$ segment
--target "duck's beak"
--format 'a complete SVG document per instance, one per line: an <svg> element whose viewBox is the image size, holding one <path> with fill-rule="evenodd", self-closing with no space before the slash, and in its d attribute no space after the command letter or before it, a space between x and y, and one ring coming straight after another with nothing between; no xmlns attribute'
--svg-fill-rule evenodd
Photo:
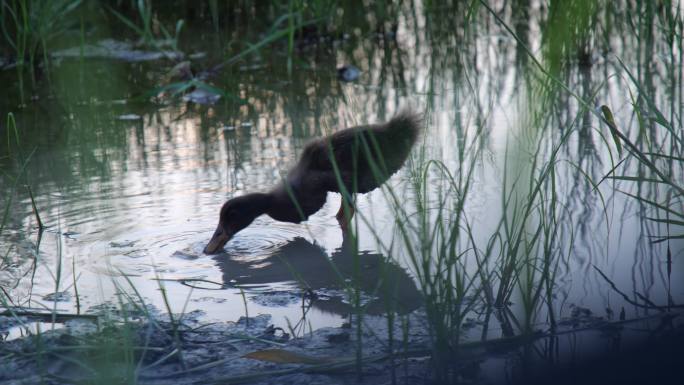
<svg viewBox="0 0 684 385"><path fill-rule="evenodd" d="M223 229L222 225L219 225L211 239L205 248L204 251L205 254L215 254L219 252L232 237L233 234Z"/></svg>

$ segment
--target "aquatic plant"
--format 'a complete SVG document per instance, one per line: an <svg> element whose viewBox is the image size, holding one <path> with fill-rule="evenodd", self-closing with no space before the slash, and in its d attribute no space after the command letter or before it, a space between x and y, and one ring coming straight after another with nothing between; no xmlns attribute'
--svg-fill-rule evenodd
<svg viewBox="0 0 684 385"><path fill-rule="evenodd" d="M155 14L152 6L152 2L148 0L133 1L134 7L137 11L137 15L142 25L138 25L135 21L129 18L122 13L111 7L108 8L110 12L116 16L121 22L134 32L145 45L162 50L164 46L169 45L174 51L178 51L178 43L180 35L185 23L183 19L177 20L172 34L166 27L155 18ZM158 29L159 33L155 34L153 28L153 24ZM160 41L159 37L163 37L166 41Z"/></svg>
<svg viewBox="0 0 684 385"><path fill-rule="evenodd" d="M49 66L48 46L67 30L76 23L71 17L75 9L81 4L82 0L66 0L44 1L22 0L3 0L0 4L0 28L4 42L12 49L16 61L17 77L19 84L20 97L21 103L25 103L24 76L24 71L28 69L32 86L36 86L36 76L35 72L39 59L45 63L45 67Z"/></svg>

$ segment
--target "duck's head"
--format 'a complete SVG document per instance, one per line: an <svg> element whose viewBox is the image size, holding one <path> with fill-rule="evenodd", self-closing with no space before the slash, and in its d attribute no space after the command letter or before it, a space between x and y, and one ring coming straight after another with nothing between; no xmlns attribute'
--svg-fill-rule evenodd
<svg viewBox="0 0 684 385"><path fill-rule="evenodd" d="M251 224L254 219L267 211L270 201L268 194L254 193L231 199L222 206L218 225L211 239L205 248L203 253L210 254L218 253L235 234Z"/></svg>

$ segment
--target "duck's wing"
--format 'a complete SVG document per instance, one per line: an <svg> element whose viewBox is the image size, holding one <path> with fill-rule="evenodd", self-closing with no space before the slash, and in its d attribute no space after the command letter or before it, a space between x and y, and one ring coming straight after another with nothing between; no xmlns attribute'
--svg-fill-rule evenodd
<svg viewBox="0 0 684 385"><path fill-rule="evenodd" d="M378 160L385 149L390 152L388 146L386 135L372 126L360 126L336 132L332 135L312 141L305 147L301 157L301 162L306 163L308 168L323 171L333 171L337 168L343 172L350 171L359 168L367 168L369 159Z"/></svg>
<svg viewBox="0 0 684 385"><path fill-rule="evenodd" d="M317 139L311 142L305 147L301 157L300 163L305 164L307 168L314 170L325 171L332 171L336 168L347 168L353 156L354 146L354 137L348 130L344 130L330 136ZM335 165L331 160L334 154Z"/></svg>
<svg viewBox="0 0 684 385"><path fill-rule="evenodd" d="M363 125L342 130L329 136L312 141L304 149L301 158L302 167L312 169L324 171L333 171L338 168L342 173L357 170L364 172L379 170L392 174L400 168L408 156L423 126L421 115L413 113L409 110L403 110L386 123L382 124Z"/></svg>
<svg viewBox="0 0 684 385"><path fill-rule="evenodd" d="M296 169L310 181L312 185L321 186L327 191L340 192L340 182L346 186L347 191L362 192L370 191L385 181L395 170L388 172L385 160L389 159L384 156L383 151L392 152L391 143L387 143L386 135L375 126L361 126L340 131L330 136L312 141L305 148Z"/></svg>
<svg viewBox="0 0 684 385"><path fill-rule="evenodd" d="M302 181L303 185L321 189L325 191L339 192L339 182L338 175L342 178L342 182L346 185L351 181L351 172L354 168L354 138L348 132L344 131L328 137L316 139L305 146L297 166L291 171L291 175Z"/></svg>

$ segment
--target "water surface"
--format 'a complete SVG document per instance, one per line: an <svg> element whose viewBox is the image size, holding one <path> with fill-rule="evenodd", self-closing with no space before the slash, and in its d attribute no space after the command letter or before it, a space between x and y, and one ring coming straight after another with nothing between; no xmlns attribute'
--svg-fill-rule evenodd
<svg viewBox="0 0 684 385"><path fill-rule="evenodd" d="M286 73L283 46L275 45L216 78L244 102L225 97L210 107L167 97L153 103L131 98L157 86L174 62L129 63L111 60L61 59L48 86L36 92L37 100L20 109L5 99L1 112L14 112L19 130L19 144L1 148L3 205L11 198L8 223L0 238L0 254L7 254L0 276L0 283L17 305L55 309L67 313L84 312L105 302L117 303L136 293L161 311L167 311L164 294L173 313L201 309L206 320L235 320L243 315L271 314L276 326L303 325L307 328L342 325L353 311L350 282L360 287L366 314L382 314L389 298L400 299L399 314L417 309L422 299L412 266L401 249L386 252L397 236L393 209L380 189L359 198L359 259L335 221L340 196L331 193L324 208L303 224L279 223L263 215L234 238L220 255L208 256L201 252L216 226L219 208L226 199L252 191L264 191L279 181L295 161L307 141L352 125L385 121L403 106L412 105L427 112L426 129L411 165L388 182L412 206L411 171L421 158L437 159L453 170L475 161L465 212L478 246L484 248L504 211L501 197L525 193L509 184L526 170L530 152L548 156L566 130L573 130L567 143L560 147L557 166L561 247L554 251L559 261L552 307L558 318L571 317L572 308L584 308L601 317L614 318L624 309L628 318L650 312L623 299L593 267L600 269L633 301L642 296L659 305L684 298L681 259L684 247L681 239L652 243L669 229L645 218L663 214L623 193L641 194L660 201L673 198L656 185L609 179L594 187L619 161L607 127L564 91L541 92L522 42L541 57L544 37L534 32L542 11L530 6L528 28L516 23L524 42L517 41L485 14L477 17L490 23L453 29L448 21L458 9L426 10L419 6L398 10L395 36L350 28L350 38L324 44L299 46L293 73ZM603 50L596 46L589 64L574 62L557 75L571 90L592 103L610 105L621 128L636 140L646 135L651 142L673 147L671 134L654 122L641 123L631 98L644 93L678 126L682 104L681 49L669 47L670 56L647 55L655 49L641 40L621 35L617 26ZM363 73L353 84L338 81L335 68L354 63ZM39 234L25 183L31 186L46 230ZM516 289L510 299L513 314L524 315L521 296ZM646 89L637 89L617 59L623 60ZM633 159L624 162L624 174L644 172ZM669 169L674 180L683 180L681 161ZM192 63L200 69L215 59L211 54ZM61 301L45 300L55 292L66 292ZM482 151L473 159L467 157L479 145ZM672 207L683 209L680 196ZM5 83L15 74L2 73ZM543 314L533 322L547 322ZM18 189L13 179L21 173Z"/></svg>

